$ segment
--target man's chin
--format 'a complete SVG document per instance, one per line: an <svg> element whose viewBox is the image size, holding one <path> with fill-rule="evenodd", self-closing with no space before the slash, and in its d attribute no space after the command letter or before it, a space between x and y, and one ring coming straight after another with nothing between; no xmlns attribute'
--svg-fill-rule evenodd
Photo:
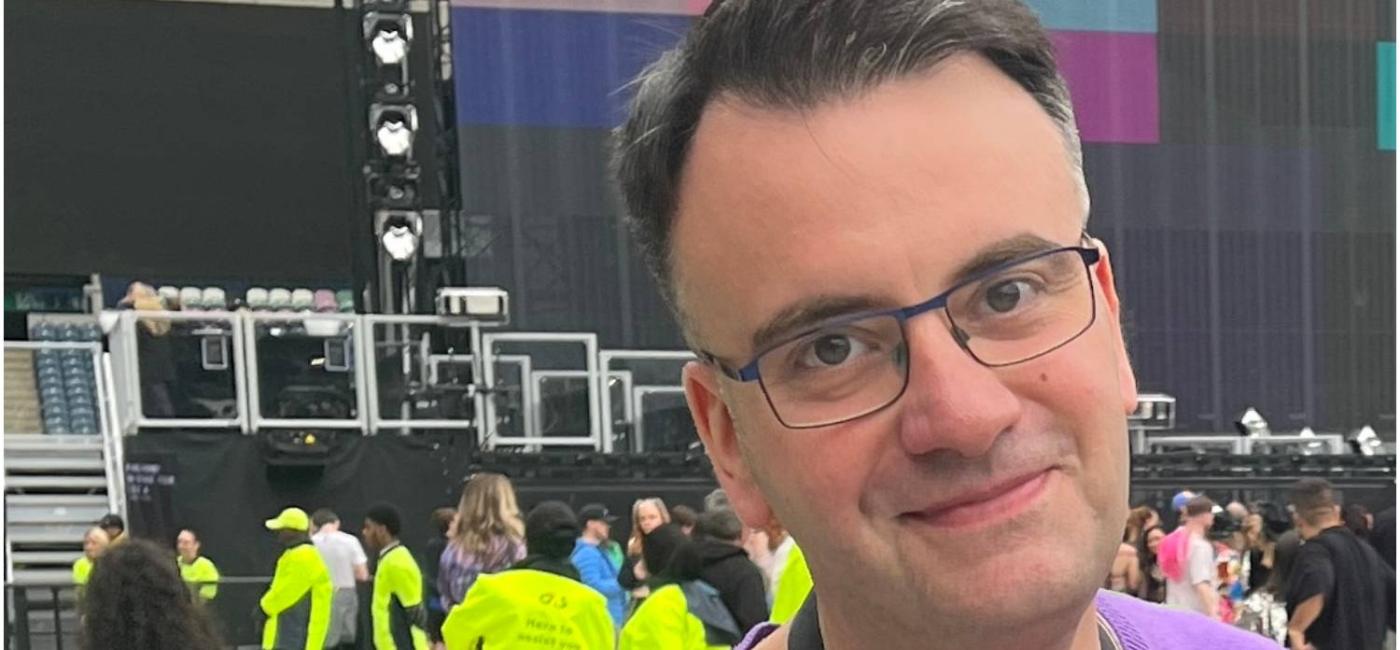
<svg viewBox="0 0 1400 650"><path fill-rule="evenodd" d="M973 630L992 626L1018 626L1043 624L1050 617L1071 616L1092 599L1101 583L1079 578L1073 570L1050 573L1054 568L1026 564L1005 567L991 575L972 576L959 574L959 582L939 580L936 584L918 585L931 610L927 613L945 623Z"/></svg>
<svg viewBox="0 0 1400 650"><path fill-rule="evenodd" d="M1086 558L1086 548L1095 545L1087 539L1074 542L1042 532L1038 539L1017 539L1003 536L999 544L994 542L966 546L950 552L936 552L926 548L916 555L906 555L901 578L913 592L923 596L925 610L953 621L963 621L972 625L1019 620L1031 621L1043 616L1056 615L1090 600L1103 581L1097 565Z"/></svg>

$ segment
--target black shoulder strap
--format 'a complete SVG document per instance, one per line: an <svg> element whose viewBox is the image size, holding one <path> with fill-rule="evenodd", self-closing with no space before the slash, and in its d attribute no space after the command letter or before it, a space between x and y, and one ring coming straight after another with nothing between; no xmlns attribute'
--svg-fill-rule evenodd
<svg viewBox="0 0 1400 650"><path fill-rule="evenodd" d="M812 590L789 625L788 646L789 650L824 650L824 642L822 638L820 628L816 593Z"/></svg>

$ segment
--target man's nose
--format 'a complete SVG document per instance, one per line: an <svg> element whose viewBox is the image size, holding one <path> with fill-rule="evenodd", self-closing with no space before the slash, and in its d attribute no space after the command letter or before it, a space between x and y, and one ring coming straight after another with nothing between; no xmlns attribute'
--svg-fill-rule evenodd
<svg viewBox="0 0 1400 650"><path fill-rule="evenodd" d="M1000 434L1021 418L1021 401L1000 379L994 371L980 363L957 343L946 315L938 312L906 322L906 337L909 349L908 385L901 401L899 442L908 454L917 456L945 450L970 458L984 455Z"/></svg>

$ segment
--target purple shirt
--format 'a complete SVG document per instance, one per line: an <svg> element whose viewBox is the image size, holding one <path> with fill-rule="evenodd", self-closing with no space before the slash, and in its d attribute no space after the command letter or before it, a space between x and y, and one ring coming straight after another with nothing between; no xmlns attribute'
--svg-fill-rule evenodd
<svg viewBox="0 0 1400 650"><path fill-rule="evenodd" d="M479 555L464 549L455 541L449 541L440 558L437 586L443 611L448 611L465 600L466 593L480 574L499 572L522 560L527 553L524 541L504 536L498 536L490 541L487 551Z"/></svg>
<svg viewBox="0 0 1400 650"><path fill-rule="evenodd" d="M1278 650L1278 645L1270 639L1238 629L1210 619L1198 613L1170 609L1123 595L1101 590L1096 598L1097 610L1112 629L1125 650ZM752 629L735 650L750 650L778 628L772 624L764 624Z"/></svg>

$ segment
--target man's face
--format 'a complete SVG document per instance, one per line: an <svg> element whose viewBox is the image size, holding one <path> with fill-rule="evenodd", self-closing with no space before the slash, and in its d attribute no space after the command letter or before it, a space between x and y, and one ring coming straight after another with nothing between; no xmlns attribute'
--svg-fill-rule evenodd
<svg viewBox="0 0 1400 650"><path fill-rule="evenodd" d="M277 530L277 537L280 542L284 544L289 544L303 540L307 535L307 531L301 531L285 529Z"/></svg>
<svg viewBox="0 0 1400 650"><path fill-rule="evenodd" d="M100 535L93 533L85 535L83 544L84 554L89 558L95 558L103 552L108 544L108 540Z"/></svg>
<svg viewBox="0 0 1400 650"><path fill-rule="evenodd" d="M123 533L123 529L115 527L104 527L103 529L107 534L110 539L115 539Z"/></svg>
<svg viewBox="0 0 1400 650"><path fill-rule="evenodd" d="M366 518L361 531L364 542L374 550L382 549L386 544L387 531L383 525L374 522Z"/></svg>
<svg viewBox="0 0 1400 650"><path fill-rule="evenodd" d="M181 531L177 537L177 550L181 557L188 562L192 561L198 557L200 544L191 531Z"/></svg>
<svg viewBox="0 0 1400 650"><path fill-rule="evenodd" d="M610 535L610 525L607 521L598 519L588 520L587 525L592 537L601 541L608 539Z"/></svg>
<svg viewBox="0 0 1400 650"><path fill-rule="evenodd" d="M908 388L892 406L852 421L815 429L791 430L777 420L757 382L732 381L705 365L691 364L685 371L687 398L720 481L746 523L761 526L775 517L799 540L819 585L861 584L862 607L883 607L909 624L931 613L974 626L1046 616L1086 605L1111 564L1126 513L1128 455L1125 416L1136 407L1136 387L1122 342L1110 266L1106 256L1091 269L1096 318L1089 329L1062 348L1024 363L995 369L982 365L960 348L940 310L907 321ZM961 54L930 73L886 84L858 99L828 104L802 113L757 109L726 98L707 106L694 139L681 184L672 255L679 302L693 341L733 367L743 366L759 351L751 338L776 313L823 298L880 309L916 305L962 280L959 268L1014 239L1037 239L1056 247L1079 245L1086 206L1059 130L1030 96L981 57ZM1036 567L1036 571L1007 571L1006 566Z"/></svg>

